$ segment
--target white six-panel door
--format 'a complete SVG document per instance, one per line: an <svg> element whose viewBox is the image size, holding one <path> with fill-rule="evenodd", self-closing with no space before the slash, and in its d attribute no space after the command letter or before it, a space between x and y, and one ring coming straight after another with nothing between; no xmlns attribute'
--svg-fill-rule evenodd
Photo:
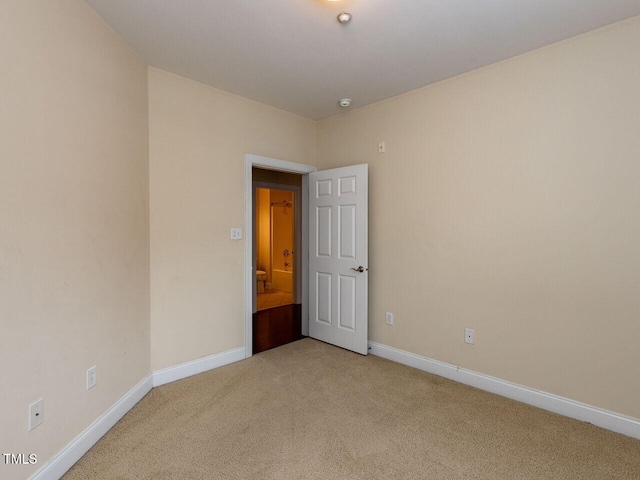
<svg viewBox="0 0 640 480"><path fill-rule="evenodd" d="M367 305L368 298L368 165L363 164L309 173L309 333L311 337L365 355L367 354L368 323Z"/></svg>

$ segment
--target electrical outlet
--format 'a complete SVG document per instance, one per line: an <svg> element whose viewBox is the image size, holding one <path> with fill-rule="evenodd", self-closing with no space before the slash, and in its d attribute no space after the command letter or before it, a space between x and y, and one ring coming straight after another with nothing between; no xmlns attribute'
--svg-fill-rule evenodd
<svg viewBox="0 0 640 480"><path fill-rule="evenodd" d="M465 343L472 344L474 344L475 331L473 329L469 328L465 328Z"/></svg>
<svg viewBox="0 0 640 480"><path fill-rule="evenodd" d="M97 373L96 366L93 366L87 370L87 390L88 390L96 386L97 382Z"/></svg>
<svg viewBox="0 0 640 480"><path fill-rule="evenodd" d="M385 316L385 320L387 325L393 325L394 323L394 317L393 313L389 312L386 312Z"/></svg>
<svg viewBox="0 0 640 480"><path fill-rule="evenodd" d="M28 426L29 432L35 428L40 425L43 421L43 398L34 403L29 406L29 422Z"/></svg>
<svg viewBox="0 0 640 480"><path fill-rule="evenodd" d="M238 240L242 239L242 229L240 228L231 228L230 232L230 236L231 240Z"/></svg>

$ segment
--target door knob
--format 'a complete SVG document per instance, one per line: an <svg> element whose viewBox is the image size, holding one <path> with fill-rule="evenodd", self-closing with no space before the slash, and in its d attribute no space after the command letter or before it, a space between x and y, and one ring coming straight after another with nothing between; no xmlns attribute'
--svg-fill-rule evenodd
<svg viewBox="0 0 640 480"><path fill-rule="evenodd" d="M359 266L358 268L351 268L351 270L356 271L361 273L365 271L368 271L368 268L364 268L363 266Z"/></svg>

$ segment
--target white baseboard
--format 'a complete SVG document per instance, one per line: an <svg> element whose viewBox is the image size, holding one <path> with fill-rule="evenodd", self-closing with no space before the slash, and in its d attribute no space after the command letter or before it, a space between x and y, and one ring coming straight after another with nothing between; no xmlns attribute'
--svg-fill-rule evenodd
<svg viewBox="0 0 640 480"><path fill-rule="evenodd" d="M412 367L468 385L562 415L579 420L632 437L640 439L640 420L615 413L566 398L526 387L493 377L457 367L449 364L369 341L369 353L399 363Z"/></svg>
<svg viewBox="0 0 640 480"><path fill-rule="evenodd" d="M134 406L152 389L152 376L147 376L97 419L70 443L50 460L32 476L29 480L57 480L63 475L108 431Z"/></svg>
<svg viewBox="0 0 640 480"><path fill-rule="evenodd" d="M196 360L159 370L152 373L153 387L155 387L178 380L216 368L245 359L245 347L240 347L235 349L201 358Z"/></svg>
<svg viewBox="0 0 640 480"><path fill-rule="evenodd" d="M239 348L154 372L145 378L89 426L77 437L36 472L29 480L58 480L107 432L154 387L194 375L218 367L241 360L245 358L245 347Z"/></svg>

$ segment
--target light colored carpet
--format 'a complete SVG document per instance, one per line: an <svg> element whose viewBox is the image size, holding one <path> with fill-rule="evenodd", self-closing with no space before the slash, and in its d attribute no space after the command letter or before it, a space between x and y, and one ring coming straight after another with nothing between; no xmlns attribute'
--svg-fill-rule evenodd
<svg viewBox="0 0 640 480"><path fill-rule="evenodd" d="M475 389L373 356L364 357L308 338L258 355L237 363L153 389L65 475L64 480L87 479L346 479L640 479L640 441Z"/></svg>

